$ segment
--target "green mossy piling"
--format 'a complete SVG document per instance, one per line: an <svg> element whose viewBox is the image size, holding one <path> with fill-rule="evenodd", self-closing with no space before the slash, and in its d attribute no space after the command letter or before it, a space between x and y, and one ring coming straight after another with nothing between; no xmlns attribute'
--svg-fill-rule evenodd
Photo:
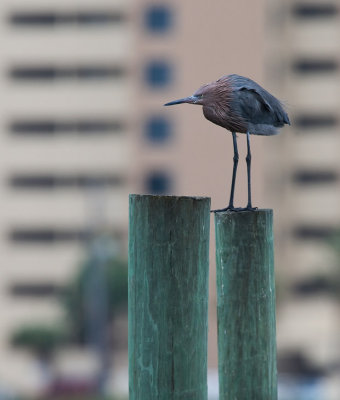
<svg viewBox="0 0 340 400"><path fill-rule="evenodd" d="M207 336L208 314L208 287L210 198L143 195L130 195L129 226L129 400L207 400Z"/></svg>

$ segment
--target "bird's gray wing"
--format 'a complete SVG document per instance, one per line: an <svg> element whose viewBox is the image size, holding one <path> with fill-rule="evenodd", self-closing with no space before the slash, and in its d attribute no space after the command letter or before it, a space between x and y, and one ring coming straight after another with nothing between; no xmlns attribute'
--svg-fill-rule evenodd
<svg viewBox="0 0 340 400"><path fill-rule="evenodd" d="M273 111L271 106L261 93L254 88L243 86L236 91L236 95L238 99L243 116L246 116L252 119L255 117L263 116L264 111L269 113Z"/></svg>
<svg viewBox="0 0 340 400"><path fill-rule="evenodd" d="M289 123L288 116L284 110L279 100L278 100L268 92L259 86L258 88L254 85L241 85L234 92L235 104L242 118L254 124L267 124L279 127Z"/></svg>

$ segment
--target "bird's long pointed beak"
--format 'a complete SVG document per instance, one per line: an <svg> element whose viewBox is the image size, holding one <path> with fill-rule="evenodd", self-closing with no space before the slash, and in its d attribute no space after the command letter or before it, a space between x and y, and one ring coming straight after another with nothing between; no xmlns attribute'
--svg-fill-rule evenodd
<svg viewBox="0 0 340 400"><path fill-rule="evenodd" d="M197 98L194 96L190 96L188 97L172 101L165 104L163 105L166 106L170 106L178 104L186 103L193 104L197 101Z"/></svg>

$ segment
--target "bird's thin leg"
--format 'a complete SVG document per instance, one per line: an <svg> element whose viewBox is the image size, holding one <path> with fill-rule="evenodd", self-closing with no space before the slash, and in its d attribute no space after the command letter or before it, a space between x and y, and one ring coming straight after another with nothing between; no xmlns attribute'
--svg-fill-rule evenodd
<svg viewBox="0 0 340 400"><path fill-rule="evenodd" d="M230 210L233 211L239 211L242 209L238 208L234 208L234 194L236 178L237 169L239 158L237 143L237 139L236 132L232 132L233 140L233 147L234 151L233 164L232 183L231 186L230 198L228 207L221 209L215 210L211 210L211 212L218 212Z"/></svg>
<svg viewBox="0 0 340 400"><path fill-rule="evenodd" d="M228 209L234 209L234 194L236 177L237 169L239 158L237 143L237 141L236 132L232 132L233 140L234 157L233 158L233 167L232 180L230 196L229 204Z"/></svg>
<svg viewBox="0 0 340 400"><path fill-rule="evenodd" d="M248 192L248 203L246 209L247 210L253 210L257 209L252 207L251 192L251 160L250 141L250 132L247 132L247 154L246 158L247 168L247 172Z"/></svg>

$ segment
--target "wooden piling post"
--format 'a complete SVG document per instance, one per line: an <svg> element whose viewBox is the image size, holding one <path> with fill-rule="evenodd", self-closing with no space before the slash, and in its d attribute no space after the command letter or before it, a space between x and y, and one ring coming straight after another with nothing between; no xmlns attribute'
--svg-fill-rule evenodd
<svg viewBox="0 0 340 400"><path fill-rule="evenodd" d="M276 335L274 265L273 251L272 210L258 210L254 211L215 213L216 244L218 336L220 400L277 400Z"/></svg>
<svg viewBox="0 0 340 400"><path fill-rule="evenodd" d="M129 234L129 382L130 400L207 400L207 350L208 296L209 230L210 198L139 195L130 195Z"/></svg>

